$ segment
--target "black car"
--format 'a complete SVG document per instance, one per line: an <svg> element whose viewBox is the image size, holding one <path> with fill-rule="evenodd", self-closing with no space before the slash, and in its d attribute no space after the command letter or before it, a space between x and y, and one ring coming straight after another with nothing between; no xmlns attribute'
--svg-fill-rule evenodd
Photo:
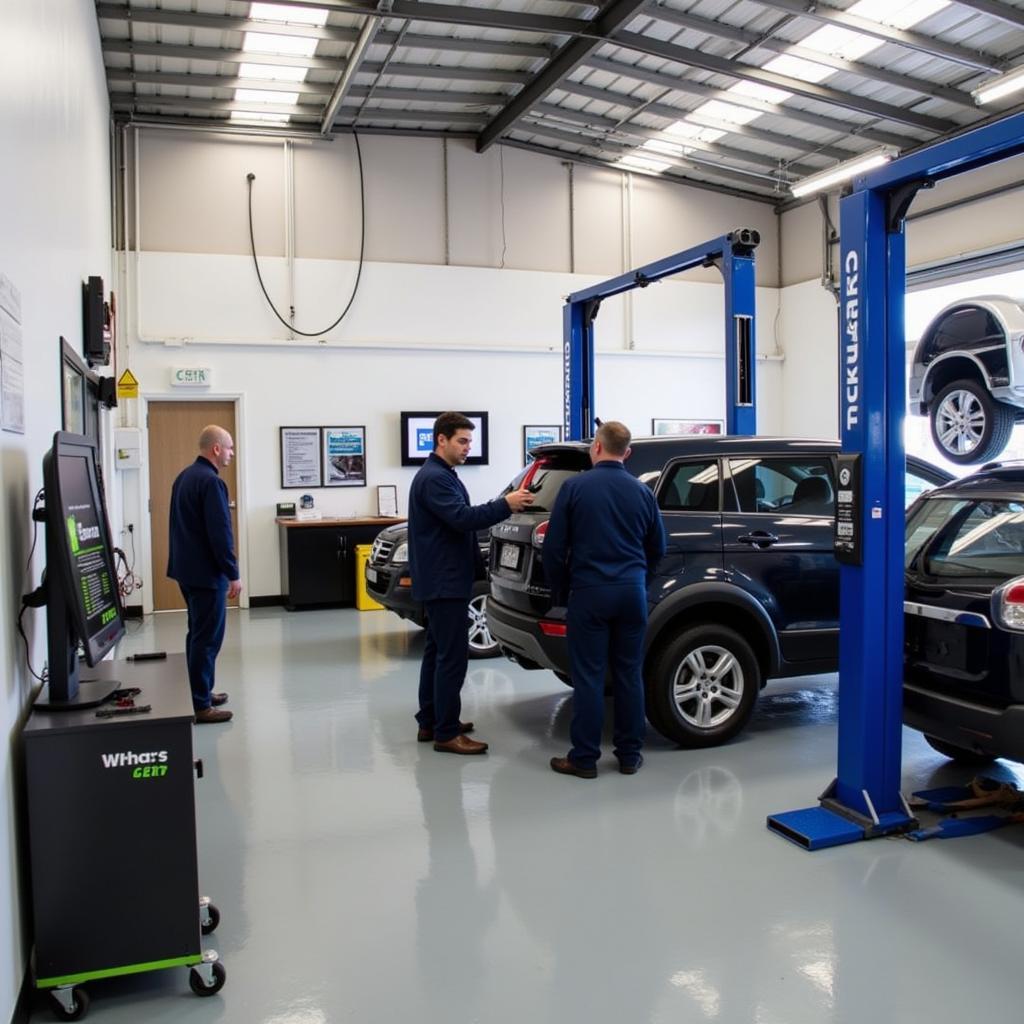
<svg viewBox="0 0 1024 1024"><path fill-rule="evenodd" d="M703 436L635 439L626 467L656 492L669 546L648 589L649 612L644 670L648 719L666 737L688 748L720 744L737 734L750 718L758 694L767 679L836 670L838 658L839 574L833 551L834 477L838 442L774 438ZM528 669L547 668L569 683L564 609L553 608L540 557L548 516L561 484L591 466L586 443L561 443L535 448L536 459L509 486L527 486L534 494L534 506L491 528L491 591L487 609L491 633L506 655ZM907 505L923 490L950 479L949 474L915 458L908 458Z"/></svg>
<svg viewBox="0 0 1024 1024"><path fill-rule="evenodd" d="M933 748L957 760L978 762L1001 756L1024 762L1024 464L992 466L922 497L909 512L906 526L904 722L922 731Z"/></svg>
<svg viewBox="0 0 1024 1024"><path fill-rule="evenodd" d="M406 524L400 523L385 528L374 541L365 571L366 589L371 596L386 608L422 627L426 624L425 611L421 603L413 598L408 561L408 529ZM487 658L497 656L500 651L488 628L486 609L489 587L486 579L475 583L469 607L468 626L469 657L474 658ZM478 535L482 556L486 562L489 537L485 530Z"/></svg>
<svg viewBox="0 0 1024 1024"><path fill-rule="evenodd" d="M909 381L910 410L930 417L932 439L944 457L959 465L980 464L998 456L1008 444L1014 424L1024 417L1024 303L1005 296L987 296L954 302L938 313L927 326L915 350Z"/></svg>

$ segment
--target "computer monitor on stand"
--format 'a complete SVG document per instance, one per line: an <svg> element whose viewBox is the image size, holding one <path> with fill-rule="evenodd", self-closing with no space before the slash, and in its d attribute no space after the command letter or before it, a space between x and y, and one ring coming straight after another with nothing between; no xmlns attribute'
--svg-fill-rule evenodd
<svg viewBox="0 0 1024 1024"><path fill-rule="evenodd" d="M82 680L79 675L79 643L90 668L96 665L125 633L124 624L103 493L99 485L95 446L88 437L59 431L43 461L47 571L45 584L47 616L48 687L35 706L42 710L71 710L95 706L108 699L119 686L115 680Z"/></svg>

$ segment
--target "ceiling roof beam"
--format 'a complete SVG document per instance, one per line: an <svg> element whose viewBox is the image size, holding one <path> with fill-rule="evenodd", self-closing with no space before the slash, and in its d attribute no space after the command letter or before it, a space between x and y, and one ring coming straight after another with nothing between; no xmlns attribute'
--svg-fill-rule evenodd
<svg viewBox="0 0 1024 1024"><path fill-rule="evenodd" d="M748 47L762 49L779 54L787 54L858 76L866 80L885 83L921 94L942 99L969 109L977 109L973 97L967 92L893 72L861 62L846 59L733 26L696 16L660 5L647 8L645 12L658 19L677 26L701 32L711 37L734 41Z"/></svg>
<svg viewBox="0 0 1024 1024"><path fill-rule="evenodd" d="M565 92L624 107L643 107L636 112L652 115L674 121L684 120L694 124L757 140L768 144L801 151L813 146L815 153L834 159L841 160L851 156L851 151L827 145L814 146L813 142L757 128L751 125L741 125L710 117L661 102L644 102L640 98L593 87L569 80L560 84L559 89ZM633 115L624 119L630 122ZM660 130L654 134L662 135Z"/></svg>
<svg viewBox="0 0 1024 1024"><path fill-rule="evenodd" d="M704 100L717 99L742 107L835 133L843 137L853 135L883 145L905 146L907 141L904 136L782 105L775 104L669 74L606 58L591 56L585 62L588 68L605 71L636 81L646 82L685 94L697 96Z"/></svg>
<svg viewBox="0 0 1024 1024"><path fill-rule="evenodd" d="M605 37L632 19L645 0L611 0L592 21L594 38L575 38L564 44L537 75L487 124L477 140L477 151L483 152L496 141L536 102L542 100L600 44L601 37Z"/></svg>
<svg viewBox="0 0 1024 1024"><path fill-rule="evenodd" d="M983 52L948 43L920 33L896 28L809 0L753 0L759 5L823 23L840 26L862 34L978 70L994 72L1005 70L1005 62Z"/></svg>
<svg viewBox="0 0 1024 1024"><path fill-rule="evenodd" d="M618 32L612 42L643 53L664 58L678 63L734 78L753 82L784 90L807 99L834 105L941 135L961 127L953 122L816 84L694 49L665 42L635 33Z"/></svg>
<svg viewBox="0 0 1024 1024"><path fill-rule="evenodd" d="M361 65L381 26L381 20L375 16L368 16L363 23L359 37L348 57L345 68L336 84L326 105L321 125L321 134L326 136L331 134L338 112L359 71ZM381 0L379 7L383 9L390 7L390 0Z"/></svg>

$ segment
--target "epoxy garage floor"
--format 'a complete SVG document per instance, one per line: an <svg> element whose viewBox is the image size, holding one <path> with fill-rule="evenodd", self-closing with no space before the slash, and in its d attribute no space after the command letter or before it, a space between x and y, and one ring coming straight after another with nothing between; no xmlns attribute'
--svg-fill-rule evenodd
<svg viewBox="0 0 1024 1024"><path fill-rule="evenodd" d="M196 728L197 751L207 773L197 786L201 889L219 906L223 921L209 941L228 968L224 991L206 1000L192 996L183 968L91 984L90 1022L206 1022L229 1024L319 1024L416 1021L422 1024L621 1024L717 1021L739 1024L1019 1020L1024 826L966 839L916 844L892 838L809 854L766 831L766 814L812 805L834 773L836 681L833 675L772 684L747 734L724 749L678 751L652 734L641 773L624 778L607 753L596 782L555 776L546 761L568 749L570 692L548 673L524 671L503 659L471 663L463 708L492 752L478 759L443 755L415 741L414 705L422 634L388 612L258 610L231 614L217 685L230 691L234 722ZM966 781L968 776L905 731L905 791ZM121 652L183 649L184 616L164 613L149 620L127 639ZM111 878L111 912L130 898L135 873L126 874L122 892ZM1018 778L1005 761L988 774ZM53 1019L41 999L31 1020Z"/></svg>

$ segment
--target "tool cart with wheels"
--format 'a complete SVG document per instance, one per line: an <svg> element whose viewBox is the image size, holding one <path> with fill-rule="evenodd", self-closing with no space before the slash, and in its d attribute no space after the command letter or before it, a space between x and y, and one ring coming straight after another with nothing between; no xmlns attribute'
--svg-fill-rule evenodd
<svg viewBox="0 0 1024 1024"><path fill-rule="evenodd" d="M132 703L69 711L33 711L23 731L34 933L34 976L36 988L48 991L58 1020L79 1020L86 1014L90 1000L83 985L89 981L179 966L188 968L191 988L198 995L211 995L222 989L227 975L215 951L202 949L202 936L213 931L221 919L216 907L199 895L195 813L195 772L202 773L193 753L193 713L183 655L141 664L104 662L89 673L140 689Z"/></svg>

